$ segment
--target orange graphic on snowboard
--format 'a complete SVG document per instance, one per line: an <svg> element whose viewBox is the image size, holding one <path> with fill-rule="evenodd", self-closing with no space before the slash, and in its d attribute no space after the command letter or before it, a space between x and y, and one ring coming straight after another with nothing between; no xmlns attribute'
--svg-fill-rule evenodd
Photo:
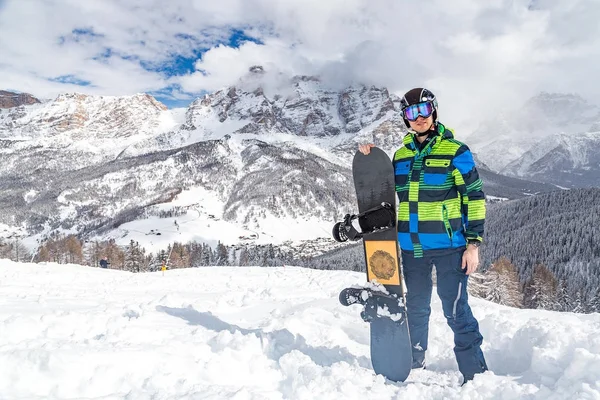
<svg viewBox="0 0 600 400"><path fill-rule="evenodd" d="M399 285L400 283L398 270L397 251L397 245L396 241L367 241L364 242L368 267L368 281L377 280L378 283L389 285Z"/></svg>

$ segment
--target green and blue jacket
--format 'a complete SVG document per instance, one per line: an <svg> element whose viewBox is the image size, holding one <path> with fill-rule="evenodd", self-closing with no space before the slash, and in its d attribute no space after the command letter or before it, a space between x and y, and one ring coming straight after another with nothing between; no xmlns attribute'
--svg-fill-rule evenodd
<svg viewBox="0 0 600 400"><path fill-rule="evenodd" d="M438 123L437 131L426 146L420 150L414 133L408 133L403 140L404 146L397 150L394 156L395 184L399 202L398 207L398 239L402 251L414 252L414 257L421 257L427 252L464 247L468 240L482 241L486 211L485 196L482 190L482 182L477 171L472 154L466 145L454 139L453 132Z"/></svg>

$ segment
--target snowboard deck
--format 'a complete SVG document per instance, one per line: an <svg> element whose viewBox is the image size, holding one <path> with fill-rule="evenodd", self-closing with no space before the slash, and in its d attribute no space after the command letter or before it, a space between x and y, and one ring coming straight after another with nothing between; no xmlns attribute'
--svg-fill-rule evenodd
<svg viewBox="0 0 600 400"><path fill-rule="evenodd" d="M412 351L406 314L404 285L400 263L400 257L397 239L396 219L391 227L362 234L368 282L382 284L386 292L369 288L346 288L340 294L340 302L345 305L360 303L365 307L361 315L370 325L370 334L371 360L374 371L393 381L404 381L409 375L412 365ZM354 156L352 169L359 213L363 213L384 203L395 204L395 183L393 165L387 154L374 146L368 156L358 152ZM359 300L352 302L343 300L347 298L349 300ZM361 291L357 297L356 289Z"/></svg>

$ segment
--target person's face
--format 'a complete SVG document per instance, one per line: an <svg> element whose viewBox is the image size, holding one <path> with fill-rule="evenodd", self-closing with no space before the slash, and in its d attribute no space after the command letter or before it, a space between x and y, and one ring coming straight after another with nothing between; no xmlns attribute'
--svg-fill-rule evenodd
<svg viewBox="0 0 600 400"><path fill-rule="evenodd" d="M425 117L420 116L414 121L409 121L409 122L411 129L418 133L423 133L429 130L433 124L433 115L431 115L427 118L423 118Z"/></svg>

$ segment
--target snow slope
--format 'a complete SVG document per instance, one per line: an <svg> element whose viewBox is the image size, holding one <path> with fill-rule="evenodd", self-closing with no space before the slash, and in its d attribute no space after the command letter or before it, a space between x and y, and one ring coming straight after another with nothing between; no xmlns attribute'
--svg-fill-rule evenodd
<svg viewBox="0 0 600 400"><path fill-rule="evenodd" d="M157 253L161 250L166 250L169 245L175 242L182 243L193 241L204 243L214 247L220 242L226 245L234 245L239 243L270 244L280 245L289 241L296 243L322 238L329 239L333 222L320 220L315 218L277 218L270 215L261 221L263 229L257 230L244 228L240 223L223 220L223 203L214 193L199 186L181 192L171 202L159 204L153 207L157 211L167 211L174 207L180 207L186 210L183 215L167 218L151 217L125 223L101 236L91 239L108 240L115 237L117 245L126 246L132 240L136 241L149 252ZM35 236L24 241L33 249L37 244Z"/></svg>
<svg viewBox="0 0 600 400"><path fill-rule="evenodd" d="M337 300L338 291L348 285L363 283L363 274L338 271L320 271L298 268L202 268L133 275L119 271L95 269L73 265L19 264L0 259L0 399L300 399L600 399L600 316L511 309L473 298L472 304L485 338L484 349L491 371L462 387L453 354L451 332L444 320L438 298L434 296L427 370L413 372L406 383L393 383L373 374L369 358L369 333L367 324L360 321L358 307L342 307Z"/></svg>

